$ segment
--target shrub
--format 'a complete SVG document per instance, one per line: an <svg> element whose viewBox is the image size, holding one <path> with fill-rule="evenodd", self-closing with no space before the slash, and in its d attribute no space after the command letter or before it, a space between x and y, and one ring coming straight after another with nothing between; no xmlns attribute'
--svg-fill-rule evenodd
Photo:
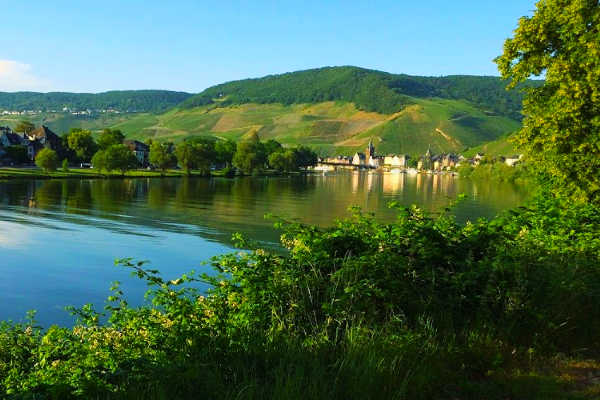
<svg viewBox="0 0 600 400"><path fill-rule="evenodd" d="M55 151L48 148L44 148L37 154L35 159L35 163L39 168L43 169L46 173L55 171L57 169L59 161L58 160L58 156Z"/></svg>

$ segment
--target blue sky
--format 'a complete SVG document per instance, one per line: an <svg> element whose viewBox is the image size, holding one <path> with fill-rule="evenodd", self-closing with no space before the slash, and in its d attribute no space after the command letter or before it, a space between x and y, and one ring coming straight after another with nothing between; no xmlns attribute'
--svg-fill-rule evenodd
<svg viewBox="0 0 600 400"><path fill-rule="evenodd" d="M165 89L198 92L212 85L232 80L330 65L354 65L397 73L434 76L454 74L498 75L493 58L501 53L503 43L516 27L519 16L530 15L534 7L534 0L449 0L405 1L401 0L339 1L171 1L106 0L101 2L75 1L0 0L2 20L0 27L0 91L28 90L93 92L128 89Z"/></svg>

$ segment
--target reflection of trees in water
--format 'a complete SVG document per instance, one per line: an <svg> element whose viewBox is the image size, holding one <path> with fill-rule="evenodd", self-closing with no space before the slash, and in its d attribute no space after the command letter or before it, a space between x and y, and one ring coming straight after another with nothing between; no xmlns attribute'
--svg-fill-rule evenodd
<svg viewBox="0 0 600 400"><path fill-rule="evenodd" d="M151 180L148 180L147 201L148 206L153 209L160 210L165 209L172 201L177 191L177 184L180 182L170 179L155 179Z"/></svg>
<svg viewBox="0 0 600 400"><path fill-rule="evenodd" d="M4 204L10 206L27 206L30 199L32 199L35 191L35 181L26 181L13 180L9 181L3 182L0 185L0 204Z"/></svg>
<svg viewBox="0 0 600 400"><path fill-rule="evenodd" d="M63 198L63 186L61 181L56 181L48 180L50 181L45 181L40 185L36 187L33 197L35 201L35 208L45 209L62 208Z"/></svg>
<svg viewBox="0 0 600 400"><path fill-rule="evenodd" d="M141 184L139 181L130 179L105 179L103 180L96 180L88 181L91 189L91 195L94 207L106 213L121 213L125 206L135 199L136 192L135 187Z"/></svg>
<svg viewBox="0 0 600 400"><path fill-rule="evenodd" d="M239 231L248 233L256 240L272 240L277 237L271 228L272 222L263 220L264 214L270 213L287 218L297 218L304 222L329 226L334 220L348 216L348 207L356 205L373 212L383 219L392 218L396 212L386 207L391 200L404 205L417 204L433 211L446 207L459 193L466 193L470 199L455 210L460 220L484 215L489 217L501 210L520 204L525 197L524 193L513 185L489 181L475 181L443 175L428 175L341 173L332 176L306 175L291 177L251 177L231 179L181 178L145 179L13 181L0 184L0 204L58 210L68 214L82 214L150 227L183 232L184 227L170 224L175 223L199 228L198 233L228 244L232 232ZM124 219L123 215L134 218ZM61 218L59 214L51 218Z"/></svg>
<svg viewBox="0 0 600 400"><path fill-rule="evenodd" d="M66 198L66 207L65 211L68 213L83 214L90 214L93 207L92 202L92 194L89 182L77 180L65 180L63 184L63 197Z"/></svg>

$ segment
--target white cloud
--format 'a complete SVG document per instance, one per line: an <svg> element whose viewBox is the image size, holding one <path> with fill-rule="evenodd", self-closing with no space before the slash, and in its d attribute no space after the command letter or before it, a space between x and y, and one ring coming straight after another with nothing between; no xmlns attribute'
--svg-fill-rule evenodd
<svg viewBox="0 0 600 400"><path fill-rule="evenodd" d="M30 65L10 60L0 60L0 91L47 91L52 89L49 81L39 77L34 74Z"/></svg>

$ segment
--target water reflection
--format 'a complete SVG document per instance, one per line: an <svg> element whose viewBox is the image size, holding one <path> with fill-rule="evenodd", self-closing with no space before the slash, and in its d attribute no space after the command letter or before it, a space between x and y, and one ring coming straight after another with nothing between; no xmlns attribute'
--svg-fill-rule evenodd
<svg viewBox="0 0 600 400"><path fill-rule="evenodd" d="M208 239L227 243L231 233L240 230L259 240L272 241L277 235L269 232L270 222L264 221L263 214L270 213L321 225L330 224L333 220L346 216L348 206L357 205L374 212L381 218L390 218L394 213L385 207L392 200L408 205L414 203L434 211L446 206L460 193L466 193L469 199L455 210L458 220L492 216L499 211L520 204L525 196L524 190L512 185L465 180L446 175L411 175L392 173L377 174L369 173L349 173L330 176L311 176L271 178L211 179L141 179L12 181L0 183L0 207L16 213L93 225L122 232L127 230L122 225L139 225L155 229L178 232L183 230L205 233Z"/></svg>

